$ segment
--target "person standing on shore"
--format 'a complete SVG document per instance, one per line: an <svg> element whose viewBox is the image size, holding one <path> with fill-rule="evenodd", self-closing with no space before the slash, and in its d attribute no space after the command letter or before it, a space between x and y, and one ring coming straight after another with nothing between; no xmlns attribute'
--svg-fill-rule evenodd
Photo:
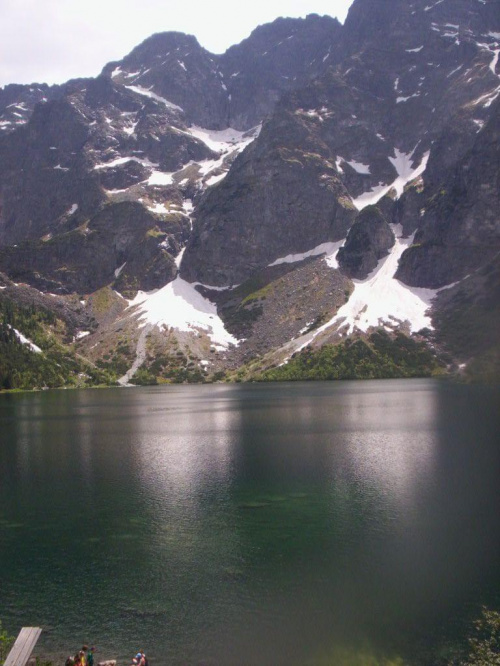
<svg viewBox="0 0 500 666"><path fill-rule="evenodd" d="M75 656L74 660L75 666L86 666L85 652L82 648Z"/></svg>
<svg viewBox="0 0 500 666"><path fill-rule="evenodd" d="M94 666L94 653L96 650L95 646L91 646L87 654L87 656L86 660L87 666Z"/></svg>

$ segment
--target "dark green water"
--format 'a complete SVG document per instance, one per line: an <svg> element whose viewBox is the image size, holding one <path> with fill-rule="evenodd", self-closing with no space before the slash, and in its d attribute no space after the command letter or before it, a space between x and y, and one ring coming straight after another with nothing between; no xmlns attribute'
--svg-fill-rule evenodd
<svg viewBox="0 0 500 666"><path fill-rule="evenodd" d="M339 650L403 656L406 663L431 664L457 644L482 603L500 609L500 457L498 391L421 380L403 381L180 387L57 392L0 396L0 618L12 633L28 623L45 626L41 648L47 655L74 652L84 641L97 643L103 657L129 657L143 647L157 665L197 664L250 665L340 664Z"/></svg>

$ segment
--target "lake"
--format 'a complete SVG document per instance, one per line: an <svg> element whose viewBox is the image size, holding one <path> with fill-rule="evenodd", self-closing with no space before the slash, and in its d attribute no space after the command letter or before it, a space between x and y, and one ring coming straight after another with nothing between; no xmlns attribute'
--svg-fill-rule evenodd
<svg viewBox="0 0 500 666"><path fill-rule="evenodd" d="M358 655L401 656L407 664L436 664L460 644L483 604L500 609L500 395L498 390L427 380L395 380L365 382L184 386L0 395L0 618L12 634L25 625L44 626L39 652L50 656L73 654L84 642L97 644L100 658L118 657L122 665L142 647L154 664L289 665L357 664Z"/></svg>

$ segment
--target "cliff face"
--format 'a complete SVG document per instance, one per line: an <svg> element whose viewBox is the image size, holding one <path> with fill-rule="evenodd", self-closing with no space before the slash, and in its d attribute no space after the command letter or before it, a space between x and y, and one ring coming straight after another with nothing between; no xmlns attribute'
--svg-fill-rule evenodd
<svg viewBox="0 0 500 666"><path fill-rule="evenodd" d="M498 256L500 249L500 229L499 222L500 200L500 173L499 166L500 144L500 99L493 105L491 118L477 135L471 148L450 173L446 174L434 194L427 202L415 239L415 244L402 257L397 276L408 284L416 286L441 287L461 279Z"/></svg>
<svg viewBox="0 0 500 666"><path fill-rule="evenodd" d="M359 216L355 223L350 229L344 245L339 251L337 256L339 264L343 272L350 277L360 279L366 278L377 266L380 260L389 254L389 250L394 246L395 240L394 233L379 209L375 207L367 207Z"/></svg>

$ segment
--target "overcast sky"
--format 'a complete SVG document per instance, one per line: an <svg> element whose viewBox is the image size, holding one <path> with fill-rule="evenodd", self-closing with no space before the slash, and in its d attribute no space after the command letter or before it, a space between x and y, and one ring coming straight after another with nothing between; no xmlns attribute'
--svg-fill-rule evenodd
<svg viewBox="0 0 500 666"><path fill-rule="evenodd" d="M214 53L224 52L229 46L242 40L258 25L271 21L280 16L304 16L310 13L336 15L342 23L353 0L0 0L0 86L10 83L27 83L36 82L59 83L76 77L97 75L105 63L121 58L147 37L156 32L175 30L194 34L202 45Z"/></svg>

